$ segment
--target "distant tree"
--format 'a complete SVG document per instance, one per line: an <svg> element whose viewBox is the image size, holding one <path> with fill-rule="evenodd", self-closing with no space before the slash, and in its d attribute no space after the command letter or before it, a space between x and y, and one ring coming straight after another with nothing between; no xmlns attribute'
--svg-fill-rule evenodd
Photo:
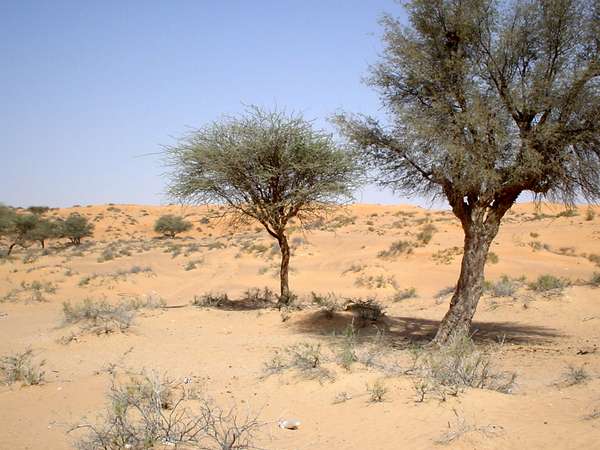
<svg viewBox="0 0 600 450"><path fill-rule="evenodd" d="M183 217L169 214L161 216L155 223L154 228L155 232L162 234L167 237L174 238L178 234L189 230L192 228L192 224L188 221L185 221Z"/></svg>
<svg viewBox="0 0 600 450"><path fill-rule="evenodd" d="M65 237L69 239L73 245L77 246L81 244L81 239L85 237L92 237L94 225L89 222L87 218L77 213L71 213L66 220L62 221L59 226L59 234L61 237Z"/></svg>
<svg viewBox="0 0 600 450"><path fill-rule="evenodd" d="M22 247L27 247L28 243L31 239L30 238L31 233L37 225L39 220L39 216L32 214L15 214L13 217L11 226L8 230L8 234L11 241L7 254L10 255L14 247L18 245Z"/></svg>
<svg viewBox="0 0 600 450"><path fill-rule="evenodd" d="M591 202L600 198L600 7L598 0L525 0L516 2L489 0L413 0L406 4L410 24L406 27L390 16L383 19L385 47L381 61L372 68L369 84L379 90L383 104L392 117L389 126L382 125L375 118L343 115L337 118L342 132L363 151L364 159L377 171L379 183L405 193L446 197L465 233L464 252L460 275L448 312L439 327L434 342L443 345L456 336L468 334L483 287L486 256L503 217L523 191L571 204L582 197Z"/></svg>
<svg viewBox="0 0 600 450"><path fill-rule="evenodd" d="M34 227L27 234L26 239L39 242L42 248L45 248L45 240L53 238L60 237L61 231L61 223L47 219L39 218L36 223Z"/></svg>
<svg viewBox="0 0 600 450"><path fill-rule="evenodd" d="M297 217L301 223L308 218L318 217L331 205L351 197L351 188L356 182L358 172L351 155L337 146L330 135L313 129L311 123L298 116L292 116L279 112L268 112L256 107L250 107L244 115L208 125L184 139L177 145L167 149L168 163L172 169L169 193L177 199L199 203L217 202L226 205L234 221L257 220L278 243L281 251L280 286L280 305L287 304L291 299L288 277L290 250L285 228L291 219Z"/></svg>
<svg viewBox="0 0 600 450"><path fill-rule="evenodd" d="M9 237L12 235L12 231L14 227L14 219L16 215L13 209L4 205L0 204L0 237Z"/></svg>
<svg viewBox="0 0 600 450"><path fill-rule="evenodd" d="M51 209L47 206L31 206L27 208L27 209L30 213L38 215L42 215L50 210Z"/></svg>

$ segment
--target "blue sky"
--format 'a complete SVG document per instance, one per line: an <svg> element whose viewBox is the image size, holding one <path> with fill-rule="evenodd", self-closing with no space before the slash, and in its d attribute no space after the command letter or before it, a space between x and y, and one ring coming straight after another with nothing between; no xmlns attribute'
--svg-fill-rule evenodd
<svg viewBox="0 0 600 450"><path fill-rule="evenodd" d="M322 127L329 127L325 119L338 110L379 114L380 108L376 93L360 81L381 50L379 18L385 12L402 15L401 7L392 0L194 1L1 1L0 5L0 142L2 173L0 201L8 204L64 206L95 203L167 203L163 193L165 181L159 155L151 155L189 130L227 114L237 114L247 103L299 111ZM407 201L369 187L357 200L367 202L395 203Z"/></svg>

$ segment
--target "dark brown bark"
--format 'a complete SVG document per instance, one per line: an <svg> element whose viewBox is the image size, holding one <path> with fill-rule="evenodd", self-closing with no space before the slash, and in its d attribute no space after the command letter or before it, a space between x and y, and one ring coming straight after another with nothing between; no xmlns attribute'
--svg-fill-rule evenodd
<svg viewBox="0 0 600 450"><path fill-rule="evenodd" d="M277 237L281 252L282 258L281 257L280 280L280 294L279 305L288 305L291 300L289 285L289 270L290 250L288 241L286 236L282 233Z"/></svg>
<svg viewBox="0 0 600 450"><path fill-rule="evenodd" d="M451 300L449 309L443 319L433 340L434 344L445 345L455 338L469 335L473 317L483 290L485 265L490 246L498 232L501 220L505 213L512 205L518 196L518 192L513 192L498 197L493 206L482 208L471 207L463 201L453 206L454 213L461 221L465 235L463 255L460 274L455 291Z"/></svg>
<svg viewBox="0 0 600 450"><path fill-rule="evenodd" d="M479 233L472 229L465 233L464 251L459 279L453 296L450 303L450 307L439 327L433 342L440 345L445 345L455 337L469 335L472 321L479 300L483 291L484 277L484 269L489 247L494 236L490 236L485 233Z"/></svg>
<svg viewBox="0 0 600 450"><path fill-rule="evenodd" d="M12 243L9 247L7 254L7 256L10 256L13 249L17 243L15 242L16 243Z"/></svg>

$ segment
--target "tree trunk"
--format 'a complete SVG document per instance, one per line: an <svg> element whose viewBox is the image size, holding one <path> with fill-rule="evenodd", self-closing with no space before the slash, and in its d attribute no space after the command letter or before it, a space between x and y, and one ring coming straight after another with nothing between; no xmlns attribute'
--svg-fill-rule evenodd
<svg viewBox="0 0 600 450"><path fill-rule="evenodd" d="M40 242L42 250L43 249L45 249L45 241L43 240L38 241Z"/></svg>
<svg viewBox="0 0 600 450"><path fill-rule="evenodd" d="M279 304L280 306L289 304L291 300L289 285L289 270L290 250L287 238L284 233L277 237L280 248L282 257L281 259L280 278L280 295Z"/></svg>
<svg viewBox="0 0 600 450"><path fill-rule="evenodd" d="M464 253L462 259L460 276L453 296L450 303L450 308L441 322L433 342L442 346L447 344L455 338L469 335L472 321L479 300L483 291L484 279L484 268L490 245L497 233L499 225L499 223L471 223L465 227Z"/></svg>
<svg viewBox="0 0 600 450"><path fill-rule="evenodd" d="M10 256L13 249L17 243L15 242L16 243L12 243L9 247L7 254L7 256Z"/></svg>

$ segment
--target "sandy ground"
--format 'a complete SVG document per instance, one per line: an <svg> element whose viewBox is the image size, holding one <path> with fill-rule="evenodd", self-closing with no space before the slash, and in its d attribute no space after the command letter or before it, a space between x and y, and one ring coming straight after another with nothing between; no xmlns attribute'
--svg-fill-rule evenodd
<svg viewBox="0 0 600 450"><path fill-rule="evenodd" d="M177 379L189 378L218 402L258 413L265 425L257 438L259 447L270 449L430 449L440 447L463 449L600 449L600 415L588 418L600 409L600 290L585 283L600 269L588 256L600 253L600 208L595 218L587 220L585 206L574 216L557 216L563 209L550 205L537 212L532 204L517 205L508 215L491 249L499 261L486 267L486 280L495 281L503 274L535 280L540 274L551 274L573 282L561 295L542 295L523 287L512 297L483 296L477 313L474 338L482 349L494 344L494 368L518 374L512 394L472 388L442 401L434 396L417 403L414 377L404 371L411 365L410 345L426 342L447 310L449 296L436 297L437 292L454 284L459 272L460 255L453 255L462 244L462 229L450 213L407 206L353 205L305 233L292 229L293 252L290 278L292 290L305 300L311 292L334 293L342 297L375 296L385 306L386 318L358 329L359 344L377 342L389 366L354 363L348 371L334 361L340 334L352 320L352 313L343 311L328 319L315 305L284 313L272 308L203 308L190 305L194 297L209 292L225 292L232 298L239 298L247 288L267 286L276 290L278 257L271 238L256 224L234 229L218 219L218 209L203 207L112 205L80 207L50 211L49 215L65 216L74 211L84 214L95 224L95 234L78 249L51 241L45 255L36 247L15 250L13 257L0 263L0 356L33 349L36 361L45 360L45 382L39 386L0 385L0 449L69 449L82 433L65 433L73 425L95 422L104 411L112 372L155 370ZM167 305L183 307L139 311L129 330L102 335L82 331L78 325L64 325L62 305L65 301L75 304L87 298L116 302L129 298L163 297ZM329 378L312 377L293 369L265 377L264 367L276 350L302 342L322 343L324 367L331 373ZM151 229L155 219L166 213L184 214L194 225L193 230L173 240L157 239ZM399 239L413 242L426 223L433 223L437 229L431 241L408 254L384 259L377 255ZM584 369L587 379L570 387L561 382L568 366ZM366 386L380 380L387 389L383 402L371 402ZM291 417L302 420L299 430L280 430L276 420ZM415 287L418 297L394 301L397 291ZM445 445L436 441L461 428L464 432ZM38 295L30 287L35 281L43 283ZM124 274L135 266L150 270ZM335 402L344 393L348 400Z"/></svg>

